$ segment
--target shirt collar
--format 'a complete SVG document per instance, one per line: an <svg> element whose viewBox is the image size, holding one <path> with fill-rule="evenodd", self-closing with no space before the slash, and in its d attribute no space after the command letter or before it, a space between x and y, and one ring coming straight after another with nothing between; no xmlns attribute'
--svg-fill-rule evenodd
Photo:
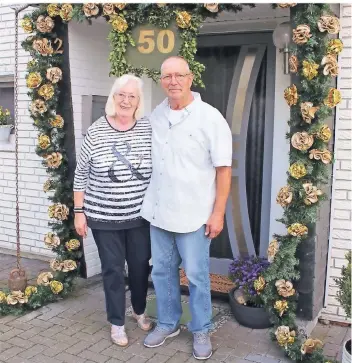
<svg viewBox="0 0 352 363"><path fill-rule="evenodd" d="M201 98L200 94L198 92L194 92L192 91L193 98L194 98L192 102L184 108L187 109L188 112L192 111L196 106L197 108L197 104L202 101ZM168 97L167 99L166 97L162 103L164 111L168 111L169 107Z"/></svg>

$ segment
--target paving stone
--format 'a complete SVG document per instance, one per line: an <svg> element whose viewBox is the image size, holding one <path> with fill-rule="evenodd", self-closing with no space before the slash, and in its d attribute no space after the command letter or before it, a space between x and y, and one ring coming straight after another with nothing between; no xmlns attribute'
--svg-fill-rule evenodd
<svg viewBox="0 0 352 363"><path fill-rule="evenodd" d="M145 358L143 358L139 356L135 356L129 360L128 363L143 363L147 362L147 359Z"/></svg>
<svg viewBox="0 0 352 363"><path fill-rule="evenodd" d="M4 351L12 347L12 345L6 342L1 342L0 340L0 354L3 350Z"/></svg>
<svg viewBox="0 0 352 363"><path fill-rule="evenodd" d="M124 351L129 354L137 355L144 358L149 359L156 353L152 349L144 347L144 345L140 342L136 342L132 344L127 348Z"/></svg>
<svg viewBox="0 0 352 363"><path fill-rule="evenodd" d="M181 363L186 362L189 358L190 357L189 354L182 352L178 352L168 360L167 363Z"/></svg>
<svg viewBox="0 0 352 363"><path fill-rule="evenodd" d="M76 355L89 347L90 347L92 343L90 342L82 341L80 341L75 344L67 349L66 352L72 354Z"/></svg>
<svg viewBox="0 0 352 363"><path fill-rule="evenodd" d="M8 349L3 351L1 354L1 360L6 361L7 361L11 358L16 356L24 350L25 349L20 347L14 346L13 346Z"/></svg>
<svg viewBox="0 0 352 363"><path fill-rule="evenodd" d="M97 353L101 352L101 351L106 349L113 345L113 344L110 340L104 339L102 339L102 340L97 343L96 343L88 348L90 352L91 351Z"/></svg>
<svg viewBox="0 0 352 363"><path fill-rule="evenodd" d="M91 360L97 363L104 363L109 359L108 357L98 353L93 352L89 350L85 350L78 354L79 358L80 357Z"/></svg>
<svg viewBox="0 0 352 363"><path fill-rule="evenodd" d="M158 353L156 354L148 360L148 362L155 363L164 363L170 359L170 357L166 355L163 355Z"/></svg>
<svg viewBox="0 0 352 363"><path fill-rule="evenodd" d="M57 357L50 357L50 360L47 355L39 354L35 356L29 361L37 363L61 363L64 361ZM73 363L74 363L74 361L70 362Z"/></svg>
<svg viewBox="0 0 352 363"><path fill-rule="evenodd" d="M16 336L12 338L11 339L11 344L22 348L28 349L32 347L33 345L33 343L32 342L21 338L17 336Z"/></svg>
<svg viewBox="0 0 352 363"><path fill-rule="evenodd" d="M133 356L133 354L127 353L121 350L121 349L122 348L113 346L101 352L101 354L106 356L112 358L120 360L124 362L126 362L132 358Z"/></svg>
<svg viewBox="0 0 352 363"><path fill-rule="evenodd" d="M18 335L24 331L16 328L13 328L2 334L0 334L0 341L6 341Z"/></svg>
<svg viewBox="0 0 352 363"><path fill-rule="evenodd" d="M61 332L66 328L64 327L59 325L55 325L45 330L40 333L39 334L45 337L49 337L49 338Z"/></svg>
<svg viewBox="0 0 352 363"><path fill-rule="evenodd" d="M66 363L84 363L85 361L85 359L81 357L64 352L63 352L58 355L58 357L59 359Z"/></svg>
<svg viewBox="0 0 352 363"><path fill-rule="evenodd" d="M35 345L31 347L32 348L27 349L23 352L19 354L22 357L27 358L31 358L42 352L42 351L46 349L46 347L42 345L38 344Z"/></svg>
<svg viewBox="0 0 352 363"><path fill-rule="evenodd" d="M280 360L275 358L265 356L258 354L248 354L245 359L251 361L261 363L280 363Z"/></svg>

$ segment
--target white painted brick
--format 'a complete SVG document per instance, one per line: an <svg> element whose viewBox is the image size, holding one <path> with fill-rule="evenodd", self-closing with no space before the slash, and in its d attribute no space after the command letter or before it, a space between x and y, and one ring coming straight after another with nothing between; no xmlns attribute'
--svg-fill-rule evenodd
<svg viewBox="0 0 352 363"><path fill-rule="evenodd" d="M341 164L341 170L352 170L352 165L351 160L342 160L340 166Z"/></svg>
<svg viewBox="0 0 352 363"><path fill-rule="evenodd" d="M352 190L352 182L350 181L339 180L335 180L334 183L334 189L337 190L341 189L344 190ZM342 202L340 201L337 203L341 204ZM350 203L348 207L345 208L350 208ZM337 207L340 209L345 209L343 208Z"/></svg>
<svg viewBox="0 0 352 363"><path fill-rule="evenodd" d="M339 268L341 269L342 267L347 265L347 260L343 258L339 259L340 258L335 258L334 261L334 266L335 268Z"/></svg>
<svg viewBox="0 0 352 363"><path fill-rule="evenodd" d="M346 170L336 170L335 175L336 180L342 180L351 181L352 179L351 175L352 175L350 171Z"/></svg>
<svg viewBox="0 0 352 363"><path fill-rule="evenodd" d="M351 211L341 210L334 209L333 216L334 218L339 219L343 219L350 220L351 218Z"/></svg>
<svg viewBox="0 0 352 363"><path fill-rule="evenodd" d="M342 16L345 17L349 17L350 17L352 13L351 10L351 6L349 5L343 5L342 8ZM346 19L341 19L344 20ZM347 19L348 22L348 18Z"/></svg>
<svg viewBox="0 0 352 363"><path fill-rule="evenodd" d="M351 235L352 236L350 231L346 230L333 229L331 233L331 237L333 238L340 239L344 239L348 241L351 239ZM336 221L335 219L333 225L335 225Z"/></svg>
<svg viewBox="0 0 352 363"><path fill-rule="evenodd" d="M337 259L342 259L343 263L346 264L347 262L346 258L345 260L346 251L347 250L343 249L332 248L332 250L331 257L336 258L335 261L336 263ZM337 267L340 267L338 266L334 265Z"/></svg>

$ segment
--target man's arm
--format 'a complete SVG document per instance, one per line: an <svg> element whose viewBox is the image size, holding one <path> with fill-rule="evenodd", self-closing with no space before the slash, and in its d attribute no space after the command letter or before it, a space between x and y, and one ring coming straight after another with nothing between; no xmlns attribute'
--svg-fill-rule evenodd
<svg viewBox="0 0 352 363"><path fill-rule="evenodd" d="M226 207L226 203L230 192L232 173L232 168L229 166L224 166L222 167L216 167L216 197L214 205L213 212L207 223L206 228L206 234L211 239L215 238L222 230L224 225L224 218Z"/></svg>

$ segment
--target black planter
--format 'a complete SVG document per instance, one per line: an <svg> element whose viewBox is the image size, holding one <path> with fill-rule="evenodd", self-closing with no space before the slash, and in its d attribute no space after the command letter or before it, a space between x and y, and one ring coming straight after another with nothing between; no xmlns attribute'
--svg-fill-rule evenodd
<svg viewBox="0 0 352 363"><path fill-rule="evenodd" d="M238 303L234 297L234 291L238 288L234 287L236 288L231 289L229 293L229 301L232 312L234 316L238 323L246 327L254 329L264 329L268 328L272 326L272 324L269 319L269 315L265 309L256 307L251 307Z"/></svg>

